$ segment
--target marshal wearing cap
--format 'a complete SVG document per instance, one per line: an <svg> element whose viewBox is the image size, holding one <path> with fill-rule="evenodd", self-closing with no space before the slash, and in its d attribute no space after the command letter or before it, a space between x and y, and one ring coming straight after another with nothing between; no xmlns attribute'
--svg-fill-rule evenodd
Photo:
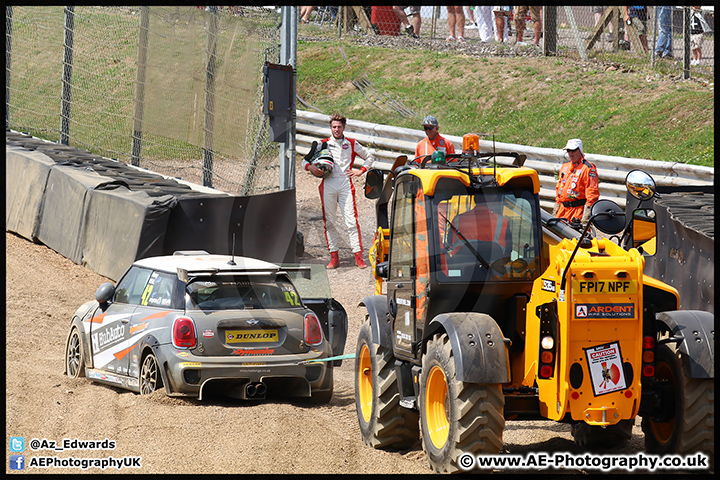
<svg viewBox="0 0 720 480"><path fill-rule="evenodd" d="M573 150L580 149L581 152L584 153L583 148L583 144L581 139L569 139L566 145L563 149L564 150Z"/></svg>
<svg viewBox="0 0 720 480"><path fill-rule="evenodd" d="M437 118L431 115L429 115L424 118L423 122L423 126L439 126L439 124Z"/></svg>

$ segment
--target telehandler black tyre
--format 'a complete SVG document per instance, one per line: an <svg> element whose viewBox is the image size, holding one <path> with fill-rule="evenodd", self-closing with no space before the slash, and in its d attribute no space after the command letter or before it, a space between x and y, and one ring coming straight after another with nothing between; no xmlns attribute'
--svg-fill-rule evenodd
<svg viewBox="0 0 720 480"><path fill-rule="evenodd" d="M361 326L357 341L355 363L355 399L360 430L364 442L369 446L379 449L405 449L413 445L419 438L418 412L400 406L401 395L398 388L396 371L394 367L394 356L392 350L373 343L369 320L367 318Z"/></svg>
<svg viewBox="0 0 720 480"><path fill-rule="evenodd" d="M632 436L632 428L635 420L621 420L617 424L605 427L590 425L584 422L580 422L573 424L571 430L575 443L580 446L592 450L596 450L612 448L624 445L629 441Z"/></svg>
<svg viewBox="0 0 720 480"><path fill-rule="evenodd" d="M674 394L673 416L668 419L657 419L647 416L642 419L642 429L645 435L645 446L648 453L665 454L691 454L699 451L707 454L712 461L714 454L714 378L706 379L686 378L679 354L666 344L657 346L655 374L656 380L668 382Z"/></svg>
<svg viewBox="0 0 720 480"><path fill-rule="evenodd" d="M427 456L431 468L438 473L455 472L459 470L458 459L460 455L496 454L500 452L503 446L502 435L505 424L503 412L505 400L500 384L484 384L468 383L457 380L452 348L447 333L434 335L428 343L427 351L423 356L419 400L423 449Z"/></svg>

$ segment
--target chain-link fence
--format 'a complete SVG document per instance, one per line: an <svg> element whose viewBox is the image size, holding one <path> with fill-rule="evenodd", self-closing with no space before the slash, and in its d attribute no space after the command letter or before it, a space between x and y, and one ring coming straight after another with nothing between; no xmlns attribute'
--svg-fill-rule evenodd
<svg viewBox="0 0 720 480"><path fill-rule="evenodd" d="M160 173L238 194L246 195L278 190L278 146L269 142L267 121L262 112L263 62L278 63L280 14L276 8L250 7L109 7L15 6L6 8L6 127L82 148Z"/></svg>
<svg viewBox="0 0 720 480"><path fill-rule="evenodd" d="M699 12L706 24L706 31L695 39L702 39L701 57L696 64L692 55L693 45L690 31L685 32L684 15L691 21L691 7L663 7L649 6L636 15L645 19L640 23L626 24L624 7L610 6L575 6L521 7L526 11L519 23L514 7L490 6L473 6L451 7L442 6L402 7L384 6L352 7L317 7L303 19L303 23L324 27L340 35L378 35L395 36L402 35L457 44L484 44L497 46L496 53L503 54L504 48L517 47L529 49L538 48L546 54L582 58L598 58L605 61L618 62L628 59L654 67L662 65L670 72L681 73L685 68L684 58L686 42L690 56L687 65L692 71L714 76L714 7L705 7ZM303 35L310 31L300 30Z"/></svg>

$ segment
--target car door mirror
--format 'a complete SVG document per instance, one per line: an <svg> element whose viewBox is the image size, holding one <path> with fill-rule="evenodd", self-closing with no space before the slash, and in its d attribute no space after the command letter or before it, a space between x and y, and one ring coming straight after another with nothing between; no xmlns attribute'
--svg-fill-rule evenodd
<svg viewBox="0 0 720 480"><path fill-rule="evenodd" d="M96 292L95 297L98 303L103 304L108 302L113 296L115 292L115 287L111 282L106 282L99 287Z"/></svg>
<svg viewBox="0 0 720 480"><path fill-rule="evenodd" d="M380 197L383 188L384 172L378 169L370 169L366 174L366 178L364 190L365 197L369 199L376 199Z"/></svg>

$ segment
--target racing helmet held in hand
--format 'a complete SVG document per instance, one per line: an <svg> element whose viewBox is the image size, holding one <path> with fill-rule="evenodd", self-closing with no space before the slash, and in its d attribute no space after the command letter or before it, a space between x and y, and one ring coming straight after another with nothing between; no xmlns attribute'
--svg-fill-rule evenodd
<svg viewBox="0 0 720 480"><path fill-rule="evenodd" d="M334 165L334 161L331 153L329 149L323 149L316 153L310 163L322 170L324 178L330 175L333 169Z"/></svg>

